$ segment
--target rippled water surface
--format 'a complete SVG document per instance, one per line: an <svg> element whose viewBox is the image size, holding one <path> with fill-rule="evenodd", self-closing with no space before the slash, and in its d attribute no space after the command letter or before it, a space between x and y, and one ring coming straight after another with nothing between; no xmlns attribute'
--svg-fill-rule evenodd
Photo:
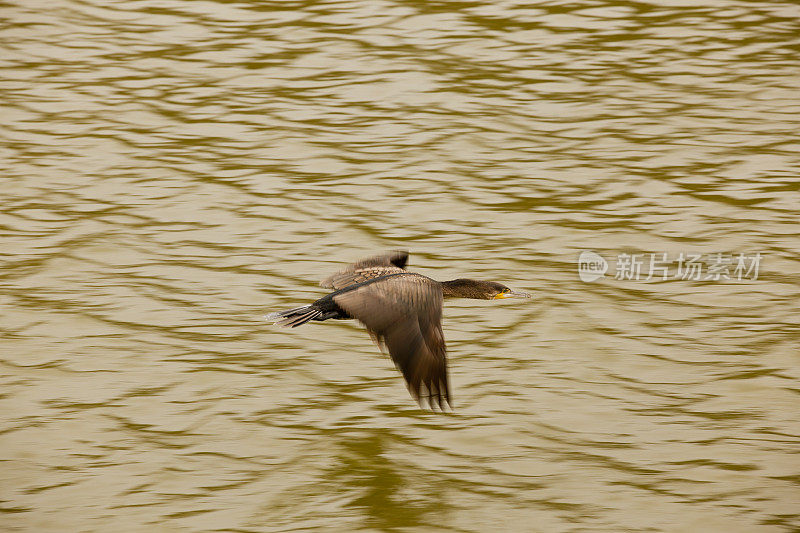
<svg viewBox="0 0 800 533"><path fill-rule="evenodd" d="M302 2L20 0L0 6L2 173L0 184L0 529L7 531L784 531L800 531L800 326L798 212L800 205L800 4L768 1L380 1ZM317 281L357 257L395 248L410 249L412 268L440 280L464 276L495 280L536 295L529 302L448 301L445 317L455 409L451 414L430 413L414 404L394 367L356 323L315 324L287 331L267 325L262 315L320 297ZM755 254L763 254L756 280L614 279L620 253ZM590 283L578 279L576 260L581 250L593 250L611 262L606 278Z"/></svg>

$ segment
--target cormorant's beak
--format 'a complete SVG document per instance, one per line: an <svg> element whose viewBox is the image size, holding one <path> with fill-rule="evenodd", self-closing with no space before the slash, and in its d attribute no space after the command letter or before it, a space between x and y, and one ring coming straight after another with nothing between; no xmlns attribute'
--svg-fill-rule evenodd
<svg viewBox="0 0 800 533"><path fill-rule="evenodd" d="M533 296L527 293L515 291L510 291L508 292L500 293L495 296L494 299L517 298L530 298Z"/></svg>

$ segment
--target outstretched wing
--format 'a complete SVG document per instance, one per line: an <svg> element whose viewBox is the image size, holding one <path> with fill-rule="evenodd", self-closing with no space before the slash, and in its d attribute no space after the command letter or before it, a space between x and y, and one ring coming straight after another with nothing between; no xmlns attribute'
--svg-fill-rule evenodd
<svg viewBox="0 0 800 533"><path fill-rule="evenodd" d="M364 259L347 266L345 269L323 280L320 284L321 287L339 289L358 283L366 281L389 274L403 272L408 258L408 252L404 251L396 251Z"/></svg>
<svg viewBox="0 0 800 533"><path fill-rule="evenodd" d="M380 280L334 296L334 301L349 314L363 323L375 339L386 347L395 364L404 376L411 394L418 402L425 398L432 407L443 409L450 404L450 399L445 342L441 326L442 306L442 287L425 276L410 274Z"/></svg>

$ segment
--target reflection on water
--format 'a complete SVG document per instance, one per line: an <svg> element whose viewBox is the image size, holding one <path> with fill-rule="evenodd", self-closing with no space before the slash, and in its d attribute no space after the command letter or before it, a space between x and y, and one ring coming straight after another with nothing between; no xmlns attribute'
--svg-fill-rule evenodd
<svg viewBox="0 0 800 533"><path fill-rule="evenodd" d="M49 531L186 529L199 531L378 530L788 531L798 529L798 356L797 149L799 8L795 2L489 2L87 2L7 3L2 38L3 145L0 347L0 511L4 531ZM411 249L413 268L440 280L463 276L496 280L535 293L533 304L453 301L444 312L456 411L447 417L422 411L410 400L396 371L355 324L314 325L287 333L262 322L263 313L303 303L322 294L316 282L354 258L397 247ZM623 252L763 253L760 276L754 282L578 280L576 259L582 249L610 257Z"/></svg>

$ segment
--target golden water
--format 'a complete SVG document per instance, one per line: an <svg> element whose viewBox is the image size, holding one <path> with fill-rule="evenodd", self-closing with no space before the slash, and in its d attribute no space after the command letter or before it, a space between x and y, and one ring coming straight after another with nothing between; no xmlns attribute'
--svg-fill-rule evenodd
<svg viewBox="0 0 800 533"><path fill-rule="evenodd" d="M409 2L397 1L288 2L19 0L0 6L1 171L0 182L0 526L3 531L724 531L797 531L800 527L800 326L798 212L800 205L800 7L796 2L740 1ZM355 323L317 324L286 331L264 324L264 313L303 304L325 293L315 284L349 260L396 247L412 251L411 267L440 280L462 276L496 280L536 296L527 302L455 301L444 312L456 411L440 416L417 408L394 368ZM763 253L757 280L615 280L613 258L622 253ZM613 262L607 278L590 284L578 280L576 257L591 249Z"/></svg>

